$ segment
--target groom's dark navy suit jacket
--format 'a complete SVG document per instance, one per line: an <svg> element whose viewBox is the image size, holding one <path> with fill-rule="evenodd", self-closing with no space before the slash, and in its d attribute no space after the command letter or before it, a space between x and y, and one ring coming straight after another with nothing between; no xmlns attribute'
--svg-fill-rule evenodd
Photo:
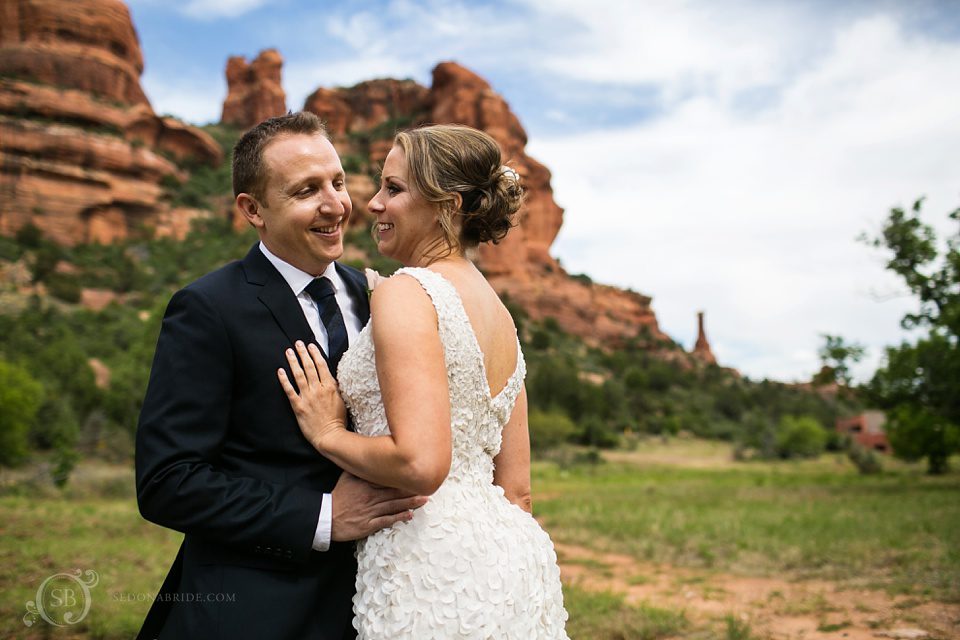
<svg viewBox="0 0 960 640"><path fill-rule="evenodd" d="M166 311L137 432L136 474L139 508L145 519L186 534L183 545L142 629L140 638L323 639L353 638L351 604L356 570L352 543L333 543L327 553L312 550L323 494L332 490L342 470L316 452L302 435L277 378L277 368L286 367L284 352L296 340L316 340L289 285L255 245L244 259L212 272L173 295ZM336 265L356 304L357 315L364 324L370 315L365 280L360 271Z"/></svg>

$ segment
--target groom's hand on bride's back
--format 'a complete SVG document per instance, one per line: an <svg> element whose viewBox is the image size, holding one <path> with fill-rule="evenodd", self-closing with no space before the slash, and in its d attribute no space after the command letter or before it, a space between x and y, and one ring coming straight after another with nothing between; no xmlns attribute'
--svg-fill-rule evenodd
<svg viewBox="0 0 960 640"><path fill-rule="evenodd" d="M331 540L336 541L347 541L360 539L398 522L410 520L413 515L412 511L426 504L428 498L415 495L396 489L377 486L344 472L340 477L332 493L332 521Z"/></svg>

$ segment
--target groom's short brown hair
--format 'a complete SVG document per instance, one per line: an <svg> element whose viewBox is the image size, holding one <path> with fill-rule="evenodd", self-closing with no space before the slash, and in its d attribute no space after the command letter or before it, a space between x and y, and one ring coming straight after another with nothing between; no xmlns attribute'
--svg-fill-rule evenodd
<svg viewBox="0 0 960 640"><path fill-rule="evenodd" d="M266 119L242 135L233 148L232 177L234 197L242 193L247 193L258 199L263 199L263 190L267 181L267 170L263 161L263 151L268 144L279 136L303 134L312 135L321 135L329 139L328 133L323 123L317 115L306 110Z"/></svg>

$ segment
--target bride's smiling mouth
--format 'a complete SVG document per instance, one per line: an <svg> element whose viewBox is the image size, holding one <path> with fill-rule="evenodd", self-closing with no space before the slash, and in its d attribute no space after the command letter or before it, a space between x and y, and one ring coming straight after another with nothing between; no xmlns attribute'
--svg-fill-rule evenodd
<svg viewBox="0 0 960 640"><path fill-rule="evenodd" d="M380 222L382 223L377 223L377 231L381 233L387 231L391 230L395 227L393 223L386 223Z"/></svg>

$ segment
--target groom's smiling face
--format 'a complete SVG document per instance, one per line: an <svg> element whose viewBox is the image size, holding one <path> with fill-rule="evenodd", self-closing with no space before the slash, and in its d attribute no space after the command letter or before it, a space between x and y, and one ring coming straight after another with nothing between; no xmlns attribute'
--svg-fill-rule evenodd
<svg viewBox="0 0 960 640"><path fill-rule="evenodd" d="M328 139L322 135L295 134L281 136L270 142L262 152L267 174L262 196L257 198L257 214L247 216L258 231L261 239L270 251L288 263L312 275L318 275L343 254L343 235L353 207L346 188L344 171L336 151Z"/></svg>

